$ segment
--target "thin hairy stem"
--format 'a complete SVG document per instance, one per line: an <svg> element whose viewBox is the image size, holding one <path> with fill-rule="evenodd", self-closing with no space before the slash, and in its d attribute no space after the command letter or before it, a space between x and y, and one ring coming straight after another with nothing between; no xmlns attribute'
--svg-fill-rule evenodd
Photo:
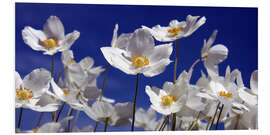
<svg viewBox="0 0 270 135"><path fill-rule="evenodd" d="M21 106L19 113L19 118L17 124L17 128L20 129L22 116L23 108Z"/></svg>
<svg viewBox="0 0 270 135"><path fill-rule="evenodd" d="M223 103L218 117L216 125L215 130L217 130L219 123L220 117L222 113L224 106L224 105Z"/></svg>
<svg viewBox="0 0 270 135"><path fill-rule="evenodd" d="M220 104L220 101L217 106L216 110L211 123L209 130L211 130L214 122L215 120L216 115Z"/></svg>
<svg viewBox="0 0 270 135"><path fill-rule="evenodd" d="M133 110L132 123L131 127L131 131L134 131L135 115L136 109L136 103L138 88L139 74L139 72L136 76L136 88L134 96Z"/></svg>

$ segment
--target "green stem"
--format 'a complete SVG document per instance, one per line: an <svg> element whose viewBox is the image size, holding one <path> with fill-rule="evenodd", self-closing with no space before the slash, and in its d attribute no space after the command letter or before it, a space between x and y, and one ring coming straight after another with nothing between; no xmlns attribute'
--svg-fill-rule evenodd
<svg viewBox="0 0 270 135"><path fill-rule="evenodd" d="M41 112L37 123L36 126L36 130L38 128L43 117L44 113L45 112Z"/></svg>
<svg viewBox="0 0 270 135"><path fill-rule="evenodd" d="M220 104L220 101L217 106L216 110L211 123L209 130L211 130L214 122L215 120L216 115L218 110L218 108Z"/></svg>
<svg viewBox="0 0 270 135"><path fill-rule="evenodd" d="M167 121L167 119L165 117L164 120L159 129L160 132L161 130Z"/></svg>
<svg viewBox="0 0 270 135"><path fill-rule="evenodd" d="M220 118L221 115L224 107L224 105L223 103L218 117L216 125L215 130L217 130Z"/></svg>
<svg viewBox="0 0 270 135"><path fill-rule="evenodd" d="M194 120L190 126L189 126L188 130L192 130L192 129L198 120L200 115L200 112L199 112L195 121Z"/></svg>
<svg viewBox="0 0 270 135"><path fill-rule="evenodd" d="M98 126L98 122L96 120L95 126L93 132L96 132Z"/></svg>
<svg viewBox="0 0 270 135"><path fill-rule="evenodd" d="M167 116L168 122L167 131L170 131L170 115Z"/></svg>
<svg viewBox="0 0 270 135"><path fill-rule="evenodd" d="M64 101L57 115L55 122L57 122L60 116L61 112L62 112L64 107L66 103Z"/></svg>
<svg viewBox="0 0 270 135"><path fill-rule="evenodd" d="M177 71L178 57L178 40L176 40L175 43L175 56L174 69L174 83L176 83L176 75Z"/></svg>
<svg viewBox="0 0 270 135"><path fill-rule="evenodd" d="M70 121L68 121L66 126L65 131L68 132L69 130L70 125ZM70 107L69 111L68 112L67 116L71 116L73 111L74 110Z"/></svg>
<svg viewBox="0 0 270 135"><path fill-rule="evenodd" d="M106 118L104 129L104 132L108 131L107 130L108 122L109 118Z"/></svg>
<svg viewBox="0 0 270 135"><path fill-rule="evenodd" d="M61 71L57 77L57 84L58 84L62 75L65 71L67 68L68 67L64 67Z"/></svg>
<svg viewBox="0 0 270 135"><path fill-rule="evenodd" d="M52 55L52 64L51 62L52 66L51 73L51 77L54 78L54 55ZM51 117L52 115L52 121L54 121L56 112L52 112L51 115L52 113Z"/></svg>
<svg viewBox="0 0 270 135"><path fill-rule="evenodd" d="M80 111L81 110L77 110L76 115L71 128L71 132L72 132L74 128L79 117Z"/></svg>
<svg viewBox="0 0 270 135"><path fill-rule="evenodd" d="M139 73L136 75L136 88L134 96L133 110L133 114L132 121L131 131L134 131L135 115L136 109L136 101L137 97L138 87Z"/></svg>
<svg viewBox="0 0 270 135"><path fill-rule="evenodd" d="M173 113L173 118L172 131L175 131L176 125L176 113Z"/></svg>
<svg viewBox="0 0 270 135"><path fill-rule="evenodd" d="M19 118L17 124L17 128L20 129L22 116L23 108L21 106L19 113Z"/></svg>

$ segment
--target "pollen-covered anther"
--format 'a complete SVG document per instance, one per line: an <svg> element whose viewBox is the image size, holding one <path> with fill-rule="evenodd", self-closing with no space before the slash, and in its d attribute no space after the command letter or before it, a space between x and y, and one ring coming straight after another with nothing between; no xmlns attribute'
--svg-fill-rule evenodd
<svg viewBox="0 0 270 135"><path fill-rule="evenodd" d="M228 99L232 98L232 93L223 91L220 91L219 94L219 96L222 96L227 98Z"/></svg>
<svg viewBox="0 0 270 135"><path fill-rule="evenodd" d="M18 88L20 89L16 89L16 96L17 96L19 100L24 100L31 99L33 97L33 93L30 89L24 88Z"/></svg>
<svg viewBox="0 0 270 135"><path fill-rule="evenodd" d="M177 34L185 28L182 27L175 27L177 28L172 28L167 31L174 36L179 35Z"/></svg>
<svg viewBox="0 0 270 135"><path fill-rule="evenodd" d="M38 129L39 128L36 128L32 129L33 134L34 133L37 133Z"/></svg>
<svg viewBox="0 0 270 135"><path fill-rule="evenodd" d="M50 49L55 47L56 45L57 47L58 41L56 38L49 38L43 41L43 46L44 44L45 48Z"/></svg>
<svg viewBox="0 0 270 135"><path fill-rule="evenodd" d="M170 95L165 95L167 96L163 96L161 99L163 104L168 105L169 105L176 101L174 96Z"/></svg>
<svg viewBox="0 0 270 135"><path fill-rule="evenodd" d="M147 57L141 55L137 55L132 57L132 62L136 69L137 68L143 67L149 64L149 61Z"/></svg>
<svg viewBox="0 0 270 135"><path fill-rule="evenodd" d="M75 60L71 58L70 60L70 64L72 64L76 61Z"/></svg>
<svg viewBox="0 0 270 135"><path fill-rule="evenodd" d="M66 95L70 94L70 91L66 90L62 91L64 92L64 95Z"/></svg>

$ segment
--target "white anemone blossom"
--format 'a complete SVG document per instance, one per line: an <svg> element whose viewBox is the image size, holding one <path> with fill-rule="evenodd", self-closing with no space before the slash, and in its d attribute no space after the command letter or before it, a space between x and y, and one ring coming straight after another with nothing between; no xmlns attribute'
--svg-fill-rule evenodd
<svg viewBox="0 0 270 135"><path fill-rule="evenodd" d="M228 118L225 122L225 128L228 129L258 129L258 94L257 96L258 90L258 70L256 70L252 73L250 81L250 87L251 89L246 88L243 83L241 75L238 76L237 81L238 82L240 86L239 91L239 96L242 100L242 102L248 106L249 110L250 111L246 111L237 115L233 115Z"/></svg>
<svg viewBox="0 0 270 135"><path fill-rule="evenodd" d="M189 15L186 17L186 21L182 21L180 22L176 20L174 20L170 21L169 26L165 26L165 27L158 25L154 26L152 29L145 26L142 26L142 28L147 30L151 32L151 33L155 38L157 40L163 42L167 42L176 40L181 38L190 36L195 31L206 22L206 18L204 17L200 18L197 22L197 19L201 16L193 16Z"/></svg>
<svg viewBox="0 0 270 135"><path fill-rule="evenodd" d="M61 58L64 65L66 69L65 70L65 75L66 77L64 82L65 83L60 86L63 90L64 88L66 92L70 92L73 91L78 94L73 95L76 96L81 96L86 100L93 100L98 98L100 94L101 94L99 89L97 87L96 80L100 73L104 71L104 69L100 66L94 67L94 61L91 57L87 57L83 58L78 64L74 59L73 52L70 50L68 50L63 52ZM103 97L102 99L103 101L112 103L115 101L112 99L108 99L110 98Z"/></svg>
<svg viewBox="0 0 270 135"><path fill-rule="evenodd" d="M135 115L136 119L135 120L135 125L136 127L140 127L144 129L144 130L153 131L157 130L160 126L161 125L161 121L156 121L157 117L156 118L156 113L154 109L150 107L146 112L143 108L141 108L137 109Z"/></svg>
<svg viewBox="0 0 270 135"><path fill-rule="evenodd" d="M34 50L39 51L44 51L44 53L42 54L49 55L53 55L59 51L61 52L65 50L68 50L78 38L80 35L79 31L74 30L73 32L66 35L65 34L64 26L63 25L59 18L55 16L50 16L47 20L43 27L43 31L41 30L37 30L29 26L27 26L22 30L22 34L24 42L28 45Z"/></svg>
<svg viewBox="0 0 270 135"><path fill-rule="evenodd" d="M233 111L238 113L242 113L249 110L245 105L241 103L241 101L239 97L238 88L236 84L235 83L236 78L239 74L240 71L236 69L232 71L231 73L229 65L226 70L226 74L225 77L214 75L217 77L211 78L213 77L207 78L202 72L202 77L198 80L196 85L202 88L200 93L197 95L207 99L208 99L209 102L211 106L211 107L207 109L211 109L216 108L215 103L212 102L214 101L219 102L224 105L224 107L221 116L221 120L225 120L226 117L229 112L230 115L234 115ZM208 110L208 114L210 110Z"/></svg>
<svg viewBox="0 0 270 135"><path fill-rule="evenodd" d="M206 43L206 40L204 40L204 44L202 49L201 50L201 59L203 60L205 68L206 68L208 73L210 76L214 76L214 75L218 74L218 67L217 65L222 62L227 58L228 52L228 48L221 44L219 44L212 46L216 38L217 32L219 31L215 30L212 34L210 38L209 38Z"/></svg>
<svg viewBox="0 0 270 135"><path fill-rule="evenodd" d="M170 44L166 44L155 46L154 41L151 34L146 30L141 29L137 29L134 33L121 35L117 40L115 44L118 47L102 47L101 50L105 58L109 64L119 69L127 74L135 75L142 72L145 76L150 77L157 75L163 72L168 64L171 62L169 58L172 52L172 46L170 42Z"/></svg>
<svg viewBox="0 0 270 135"><path fill-rule="evenodd" d="M107 102L99 101L97 101L93 103L91 107L87 106L84 107L84 112L91 118L96 121L102 122L103 124L107 122L108 125L115 126L125 126L129 124L130 123L129 119L132 115L132 105L134 105L130 102L120 103L115 104L114 106L111 104Z"/></svg>
<svg viewBox="0 0 270 135"><path fill-rule="evenodd" d="M174 84L171 82L165 82L163 86L163 89L160 89L156 87L151 87L147 85L145 89L146 92L149 97L152 104L151 107L158 112L164 115L169 115L173 113L179 112L186 103L187 99L188 88L189 76L187 72L183 71L178 78L175 84Z"/></svg>
<svg viewBox="0 0 270 135"><path fill-rule="evenodd" d="M55 133L60 132L62 126L67 122L72 119L73 119L73 116L70 116L65 118L59 122L48 122L44 124L39 128L36 128L32 130L24 131L19 131L19 130L18 128L16 132L21 133Z"/></svg>
<svg viewBox="0 0 270 135"><path fill-rule="evenodd" d="M48 91L50 86L51 75L50 72L45 69L41 68L32 71L32 72L25 76L23 81L18 72L15 72L15 86L16 94L15 98L16 104L16 108L21 108L19 107L28 108L36 111L43 112L49 112L56 111L58 107L59 103L53 99L52 94L52 93Z"/></svg>

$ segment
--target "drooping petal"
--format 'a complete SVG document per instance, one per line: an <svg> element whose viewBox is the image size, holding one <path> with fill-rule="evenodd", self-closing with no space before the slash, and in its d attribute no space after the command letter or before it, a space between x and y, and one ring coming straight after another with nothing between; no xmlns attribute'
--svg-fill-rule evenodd
<svg viewBox="0 0 270 135"><path fill-rule="evenodd" d="M258 95L258 70L256 70L252 73L250 81L250 86L252 93Z"/></svg>
<svg viewBox="0 0 270 135"><path fill-rule="evenodd" d="M23 83L25 88L32 90L34 98L39 97L45 92L49 89L50 86L51 74L48 70L41 68L34 70L23 79Z"/></svg>
<svg viewBox="0 0 270 135"><path fill-rule="evenodd" d="M200 17L198 16L194 16L188 15L186 21L186 26L183 31L184 31L185 35L184 33L183 37L186 37L190 35L194 32L201 26L206 22L206 18L205 17L201 17L198 21L196 20Z"/></svg>
<svg viewBox="0 0 270 135"><path fill-rule="evenodd" d="M47 37L52 38L56 38L58 40L63 40L64 38L65 30L64 32L64 27L62 23L58 17L54 16L50 16L47 20L43 27L44 33L45 33Z"/></svg>
<svg viewBox="0 0 270 135"><path fill-rule="evenodd" d="M22 35L24 42L28 45L34 50L40 51L44 51L46 50L43 45L42 42L43 41L47 38L45 34L41 31L39 30L35 30L34 28L27 26L22 30Z"/></svg>
<svg viewBox="0 0 270 135"><path fill-rule="evenodd" d="M127 74L129 74L133 75L138 74L133 70L131 70L132 62L125 58L127 57L124 57L125 51L117 48L107 47L102 47L101 50L105 58L109 64L121 70Z"/></svg>
<svg viewBox="0 0 270 135"><path fill-rule="evenodd" d="M70 49L71 47L74 43L79 37L80 36L80 32L75 30L71 33L67 34L64 38L65 39L61 41L59 47L60 45L59 51L64 51Z"/></svg>
<svg viewBox="0 0 270 135"><path fill-rule="evenodd" d="M228 50L224 45L218 44L220 45L216 45L210 48L208 53L207 62L215 65L218 64L226 59L228 54Z"/></svg>

